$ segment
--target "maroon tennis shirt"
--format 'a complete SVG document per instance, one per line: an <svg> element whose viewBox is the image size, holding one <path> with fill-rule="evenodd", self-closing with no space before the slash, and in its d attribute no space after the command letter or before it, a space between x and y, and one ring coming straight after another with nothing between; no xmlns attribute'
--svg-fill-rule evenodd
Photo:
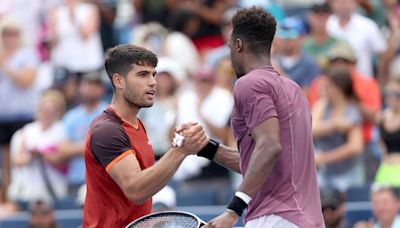
<svg viewBox="0 0 400 228"><path fill-rule="evenodd" d="M314 228L324 227L319 192L316 175L311 128L311 116L309 104L301 88L294 82L289 79L282 77L271 67L265 67L254 70L237 80L234 91L234 97L235 103L232 115L232 128L239 147L240 155L240 165L243 176L246 172L255 144L251 136L251 131L268 118L277 117L279 121L282 152L274 166L271 174L264 184L250 202L245 218L245 222L261 216L275 214L301 227Z"/></svg>

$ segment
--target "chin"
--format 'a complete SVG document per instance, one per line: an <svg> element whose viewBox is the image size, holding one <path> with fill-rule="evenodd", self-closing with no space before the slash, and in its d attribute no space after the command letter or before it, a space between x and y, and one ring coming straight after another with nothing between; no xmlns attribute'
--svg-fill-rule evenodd
<svg viewBox="0 0 400 228"><path fill-rule="evenodd" d="M148 108L153 106L154 102L152 102L150 103L141 105L141 108Z"/></svg>

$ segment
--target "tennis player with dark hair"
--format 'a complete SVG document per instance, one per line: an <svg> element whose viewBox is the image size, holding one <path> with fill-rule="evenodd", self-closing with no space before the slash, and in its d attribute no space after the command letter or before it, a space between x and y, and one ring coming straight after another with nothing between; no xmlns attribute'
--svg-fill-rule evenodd
<svg viewBox="0 0 400 228"><path fill-rule="evenodd" d="M240 10L235 14L232 20L233 29L229 42L232 63L238 78L234 91L235 106L232 115L232 126L239 149L239 153L235 150L227 148L212 140L199 155L210 159L226 167L242 173L243 181L223 214L210 221L206 227L233 227L242 213L247 207L247 213L244 219L246 227L269 228L293 228L298 227L317 228L324 227L316 175L311 128L311 117L309 104L300 87L294 82L278 74L271 65L270 52L272 43L276 29L275 19L268 13L259 8L252 7Z"/></svg>
<svg viewBox="0 0 400 228"><path fill-rule="evenodd" d="M137 117L138 111L142 108L152 106L156 90L155 69L158 60L155 54L143 48L131 45L120 45L108 50L106 54L105 67L114 89L113 98L110 106L92 122L86 141L85 153L87 193L84 205L83 220L83 227L124 227L132 221L151 212L152 204L151 197L165 186L186 156L190 154L194 154L207 145L208 140L201 126L194 123L183 124L179 132L185 137L184 145L180 147L173 147L154 165L154 154L143 125Z"/></svg>

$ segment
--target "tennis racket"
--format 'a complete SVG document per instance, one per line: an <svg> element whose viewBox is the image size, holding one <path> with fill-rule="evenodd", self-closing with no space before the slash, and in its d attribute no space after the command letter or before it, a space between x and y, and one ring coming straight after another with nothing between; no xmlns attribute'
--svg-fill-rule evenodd
<svg viewBox="0 0 400 228"><path fill-rule="evenodd" d="M137 219L126 226L126 228L199 228L207 224L195 215L190 213L179 211L166 211L162 212L154 213L150 214Z"/></svg>

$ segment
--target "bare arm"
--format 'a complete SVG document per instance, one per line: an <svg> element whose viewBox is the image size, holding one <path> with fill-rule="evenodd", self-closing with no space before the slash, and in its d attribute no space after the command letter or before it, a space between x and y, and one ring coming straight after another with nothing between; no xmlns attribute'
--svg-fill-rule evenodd
<svg viewBox="0 0 400 228"><path fill-rule="evenodd" d="M98 9L96 7L92 7L90 14L89 13L88 17L82 25L80 25L80 31L81 35L84 39L88 39L90 37L96 32L98 31L100 24L100 18Z"/></svg>
<svg viewBox="0 0 400 228"><path fill-rule="evenodd" d="M18 70L11 69L5 65L1 65L3 66L0 66L0 70L1 70L18 86L22 88L26 89L32 86L36 78L36 69L32 67L24 67Z"/></svg>
<svg viewBox="0 0 400 228"><path fill-rule="evenodd" d="M109 174L119 186L127 197L129 199L136 204L142 204L165 186L172 177L186 156L185 154L174 148L169 151L153 166L142 171L136 158L133 154L128 156L121 160L109 169ZM130 169L130 173L126 171Z"/></svg>
<svg viewBox="0 0 400 228"><path fill-rule="evenodd" d="M323 113L326 105L327 105L325 100L321 99L315 103L315 104L312 109L312 133L314 138L317 138L325 136L330 134L335 131L335 127L333 121L324 121L323 118Z"/></svg>
<svg viewBox="0 0 400 228"><path fill-rule="evenodd" d="M267 180L277 159L278 159L282 149L280 141L280 137L279 120L275 117L271 117L260 124L253 130L251 132L252 137L256 144L253 150L247 170L242 183L239 188L239 191L244 193L251 197L253 197ZM205 226L206 228L213 227L232 227L237 221L239 217L236 213L230 210L226 210L223 214L213 219Z"/></svg>
<svg viewBox="0 0 400 228"><path fill-rule="evenodd" d="M240 174L241 173L240 168L240 157L237 149L230 148L224 145L220 144L220 145L217 151L213 160L215 162L224 167Z"/></svg>
<svg viewBox="0 0 400 228"><path fill-rule="evenodd" d="M279 157L281 153L282 148L280 140L280 134L279 121L275 116L264 121L253 130L251 132L252 137L255 142L255 146L249 162L247 170L242 183L239 188L239 191L243 192L252 197L256 194L268 178L276 161Z"/></svg>
<svg viewBox="0 0 400 228"><path fill-rule="evenodd" d="M57 153L45 154L42 156L50 163L58 165L65 164L70 160L74 158L74 157L81 156L84 154L84 142L72 142L68 140L64 140L58 145L58 149Z"/></svg>
<svg viewBox="0 0 400 228"><path fill-rule="evenodd" d="M119 186L126 196L129 199L136 204L141 204L150 198L165 186L172 177L186 156L190 154L194 154L206 145L208 140L199 124L187 130L183 130L183 135L185 138L184 146L180 148L172 148L153 166L143 170L142 171L135 156L131 154L122 159L112 166L108 171L110 175ZM130 173L126 171L130 169Z"/></svg>
<svg viewBox="0 0 400 228"><path fill-rule="evenodd" d="M318 165L335 163L347 160L360 154L363 152L363 139L362 130L361 126L353 126L349 131L347 135L347 142L343 145L333 150L322 153L316 154L316 161Z"/></svg>

